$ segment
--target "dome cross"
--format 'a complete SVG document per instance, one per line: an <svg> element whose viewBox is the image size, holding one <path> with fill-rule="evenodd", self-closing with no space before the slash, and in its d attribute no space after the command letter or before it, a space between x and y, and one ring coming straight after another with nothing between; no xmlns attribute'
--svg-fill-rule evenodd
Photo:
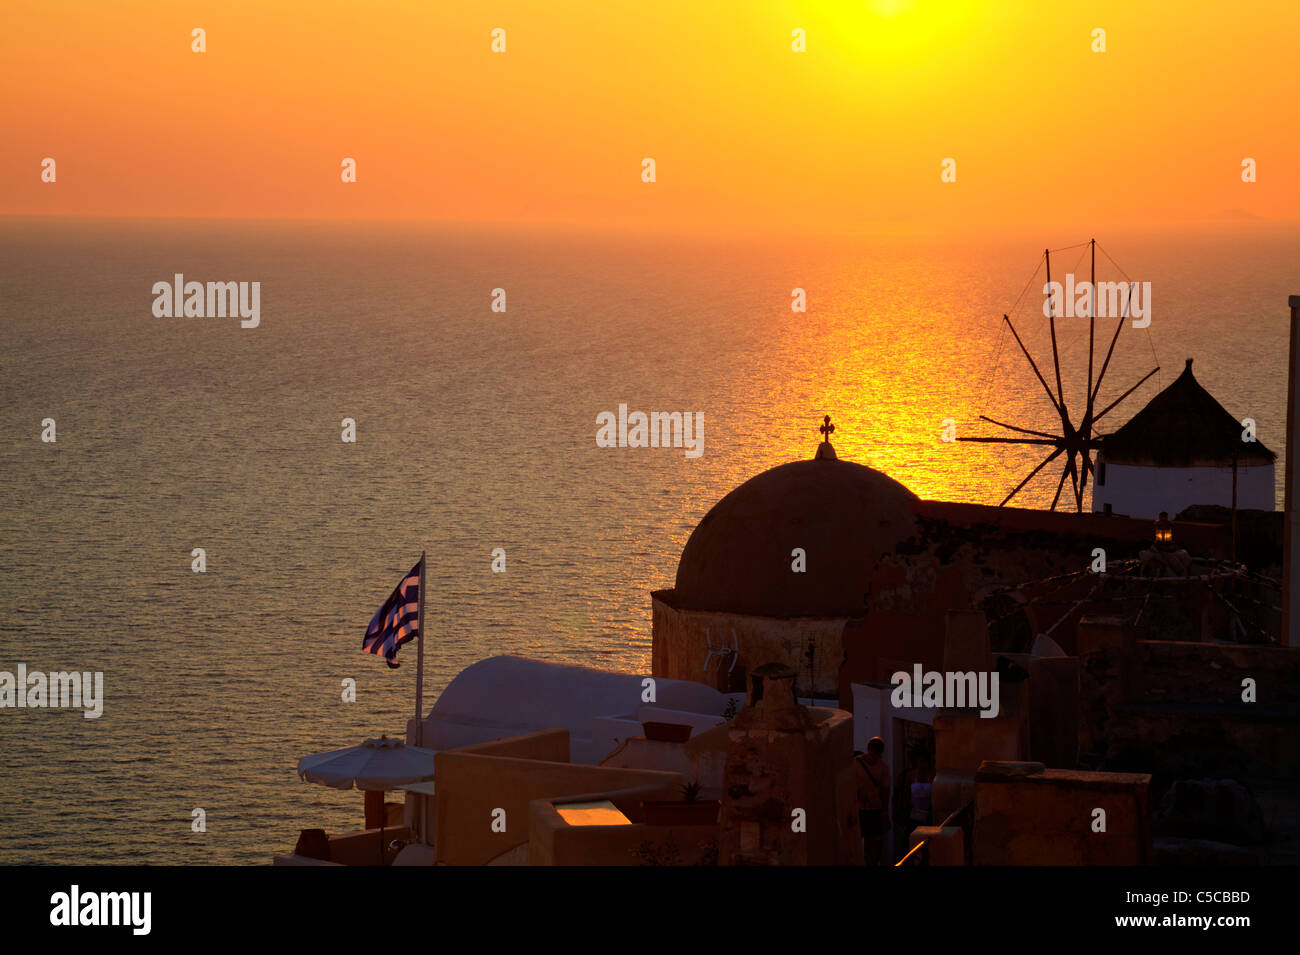
<svg viewBox="0 0 1300 955"><path fill-rule="evenodd" d="M830 415L826 414L823 423L818 429L824 436L823 440L829 443L831 436L836 427L831 422Z"/></svg>

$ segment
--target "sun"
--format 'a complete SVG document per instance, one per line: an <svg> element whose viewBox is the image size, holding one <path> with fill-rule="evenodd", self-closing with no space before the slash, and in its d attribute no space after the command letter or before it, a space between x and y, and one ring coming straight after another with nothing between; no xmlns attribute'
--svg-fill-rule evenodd
<svg viewBox="0 0 1300 955"><path fill-rule="evenodd" d="M806 23L810 43L823 44L847 65L851 64L868 73L880 70L891 70L901 65L927 69L943 65L947 57L974 31L981 31L991 17L985 8L972 0L807 0L799 5L799 14Z"/></svg>
<svg viewBox="0 0 1300 955"><path fill-rule="evenodd" d="M915 0L868 0L867 7L870 12L879 16L887 18L910 11L915 5Z"/></svg>

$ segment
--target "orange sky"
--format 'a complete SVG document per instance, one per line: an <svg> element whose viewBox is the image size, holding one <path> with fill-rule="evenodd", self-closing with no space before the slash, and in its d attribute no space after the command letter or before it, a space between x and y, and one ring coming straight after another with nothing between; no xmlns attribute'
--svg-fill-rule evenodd
<svg viewBox="0 0 1300 955"><path fill-rule="evenodd" d="M0 43L0 214L422 219L558 223L692 231L815 232L1130 225L1164 226L1186 220L1300 219L1300 70L1296 69L1300 5L1292 0L1055 2L1046 0L646 0L502 2L294 2L287 0L175 2L8 0ZM341 158L357 158L358 183L340 182ZM940 182L940 162L950 156L957 162L957 183ZM1242 158L1258 161L1258 183L1241 182ZM191 30L206 28L208 52L191 53ZM57 183L39 181L45 156L57 159ZM490 52L492 28L506 29L507 53ZM642 158L657 160L658 182L641 182ZM807 53L791 52L791 30L807 31ZM1105 54L1090 51L1095 26L1107 30Z"/></svg>

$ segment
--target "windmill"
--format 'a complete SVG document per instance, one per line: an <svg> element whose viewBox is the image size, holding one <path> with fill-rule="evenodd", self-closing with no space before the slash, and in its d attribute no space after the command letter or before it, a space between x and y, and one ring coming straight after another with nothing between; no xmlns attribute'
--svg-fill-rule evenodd
<svg viewBox="0 0 1300 955"><path fill-rule="evenodd" d="M1096 293L1096 240L1089 241L1091 256L1091 295L1089 311L1089 340L1086 402L1082 417L1075 425L1065 403L1056 333L1055 296L1048 297L1048 313L1056 391L1052 390L1008 316L1004 314L1003 318L1060 419L1060 434L1011 425L980 414L980 419L1026 437L958 437L959 441L1032 445L1053 449L1003 500L999 506L1004 506L1047 466L1064 455L1065 461L1051 506L1054 512L1061 497L1066 479L1070 478L1077 512L1081 512L1089 475L1094 471L1093 452L1101 447L1101 437L1093 434L1096 424L1159 370L1159 365L1099 412L1094 409L1121 330L1127 321L1131 296L1126 299L1104 360L1094 382L1095 327L1098 297ZM1051 283L1051 250L1044 250L1047 279Z"/></svg>

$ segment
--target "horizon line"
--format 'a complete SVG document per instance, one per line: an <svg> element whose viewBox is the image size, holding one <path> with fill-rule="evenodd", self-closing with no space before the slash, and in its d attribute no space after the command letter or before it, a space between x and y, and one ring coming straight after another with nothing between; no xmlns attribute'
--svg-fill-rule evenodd
<svg viewBox="0 0 1300 955"><path fill-rule="evenodd" d="M1046 232L1088 230L1083 222L1057 223L1047 229L1029 222L1006 225L995 231L969 224L953 224L943 227L915 220L877 220L851 228L835 229L775 225L765 230L751 225L720 226L682 225L655 223L602 222L528 219L442 219L424 216L271 216L203 214L141 214L62 212L29 213L0 211L0 221L176 223L251 223L297 225L388 225L429 226L449 228L519 230L607 234L615 233L651 236L686 236L742 239L844 239L903 234L915 237L943 237L981 235L1010 238ZM1300 218L1289 219L1254 215L1234 216L1229 209L1214 216L1192 217L1160 223L1112 222L1103 230L1120 233L1165 232L1191 228L1239 230L1245 228L1300 228Z"/></svg>

